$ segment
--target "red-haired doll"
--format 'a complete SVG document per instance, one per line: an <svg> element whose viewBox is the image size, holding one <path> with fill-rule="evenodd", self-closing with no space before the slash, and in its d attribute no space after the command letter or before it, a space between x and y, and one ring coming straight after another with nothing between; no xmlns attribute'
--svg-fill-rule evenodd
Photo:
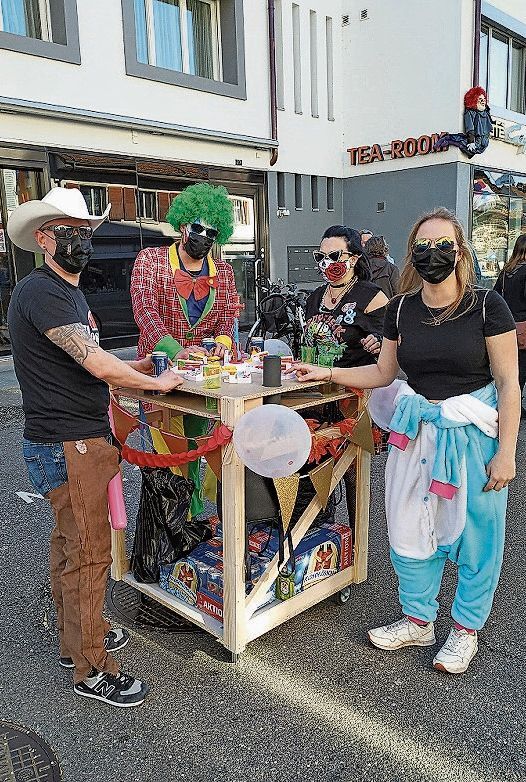
<svg viewBox="0 0 526 782"><path fill-rule="evenodd" d="M465 110L464 115L464 123L465 133L451 134L446 134L439 139L435 145L434 150L448 146L457 146L470 158L485 151L489 144L489 140L492 130L492 120L485 90L477 85L466 92L464 99Z"/></svg>

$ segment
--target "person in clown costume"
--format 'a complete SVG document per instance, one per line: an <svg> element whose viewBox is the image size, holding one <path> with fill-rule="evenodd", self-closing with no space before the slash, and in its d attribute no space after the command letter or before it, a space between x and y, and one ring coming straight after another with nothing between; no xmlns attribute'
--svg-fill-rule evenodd
<svg viewBox="0 0 526 782"><path fill-rule="evenodd" d="M168 247L145 248L138 255L134 265L130 288L134 317L140 331L137 357L142 358L156 350L164 351L170 359L187 358L191 352L206 352L201 345L203 338L214 338L216 342L215 354L223 356L224 352L231 349L238 299L232 266L226 262L213 260L211 250L214 244L224 245L233 233L233 208L225 187L199 183L187 187L173 200L165 219L181 234L181 239ZM199 461L189 464L189 477L196 487L192 498L191 516L198 515L204 509L200 494ZM190 438L206 433L207 421L196 416L184 416L184 435Z"/></svg>
<svg viewBox="0 0 526 782"><path fill-rule="evenodd" d="M453 623L449 636L432 661L435 669L455 674L464 673L478 650L478 634L489 616L502 565L508 485L515 475L515 454L520 415L516 326L506 303L496 292L475 287L472 257L461 225L454 214L441 207L418 220L409 236L407 257L400 283L401 294L387 304L383 342L377 364L354 368L323 368L301 363L292 367L300 379L331 381L351 387L374 389L369 407L375 421L391 430L386 472L386 511L392 564L398 577L403 618L369 631L369 640L378 648L389 651L408 646L433 646L436 642L434 623L439 607L437 599L447 559L457 564L458 583L451 611ZM397 380L400 368L407 374L407 381Z"/></svg>
<svg viewBox="0 0 526 782"><path fill-rule="evenodd" d="M465 110L464 115L464 133L445 134L440 137L434 146L434 150L437 151L449 146L457 146L469 159L478 154L482 154L488 147L492 130L492 120L486 92L481 86L475 86L466 92L464 99Z"/></svg>

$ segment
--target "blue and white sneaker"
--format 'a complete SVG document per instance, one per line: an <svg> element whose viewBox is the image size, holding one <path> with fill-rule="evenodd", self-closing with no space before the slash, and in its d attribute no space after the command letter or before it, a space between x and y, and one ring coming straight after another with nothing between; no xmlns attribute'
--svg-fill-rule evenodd
<svg viewBox="0 0 526 782"><path fill-rule="evenodd" d="M130 634L125 628L116 628L114 629L110 629L104 640L104 645L107 652L111 653L124 648L130 639ZM59 664L62 668L71 669L75 667L75 666L71 657L60 657Z"/></svg>

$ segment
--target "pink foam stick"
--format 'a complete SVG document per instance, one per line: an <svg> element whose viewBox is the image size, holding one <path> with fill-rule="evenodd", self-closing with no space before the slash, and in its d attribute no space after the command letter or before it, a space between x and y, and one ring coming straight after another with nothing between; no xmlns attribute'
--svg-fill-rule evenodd
<svg viewBox="0 0 526 782"><path fill-rule="evenodd" d="M110 519L111 525L114 530L121 530L126 528L127 524L127 516L123 492L123 487L121 471L119 466L119 471L112 480L108 483L108 502ZM110 426L114 432L114 422L110 404L109 412Z"/></svg>

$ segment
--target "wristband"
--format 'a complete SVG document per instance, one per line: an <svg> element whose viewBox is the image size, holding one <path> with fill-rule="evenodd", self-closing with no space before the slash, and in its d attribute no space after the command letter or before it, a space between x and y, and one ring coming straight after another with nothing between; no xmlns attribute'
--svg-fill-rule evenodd
<svg viewBox="0 0 526 782"><path fill-rule="evenodd" d="M328 382L332 382L332 379L333 369L331 366L330 371L330 375L328 381Z"/></svg>

